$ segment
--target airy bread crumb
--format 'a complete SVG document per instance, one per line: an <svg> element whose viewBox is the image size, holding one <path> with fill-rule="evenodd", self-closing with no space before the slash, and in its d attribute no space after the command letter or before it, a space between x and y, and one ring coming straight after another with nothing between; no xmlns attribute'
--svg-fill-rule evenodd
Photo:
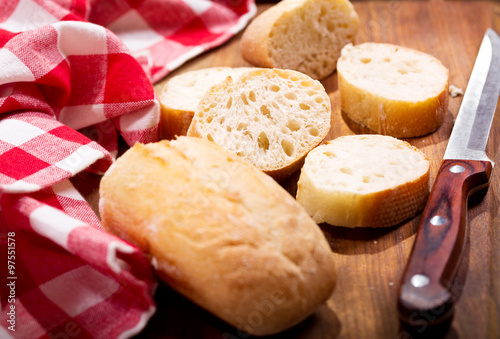
<svg viewBox="0 0 500 339"><path fill-rule="evenodd" d="M449 88L449 92L451 96L451 97L455 97L459 96L464 95L464 90L456 86L452 85L450 85Z"/></svg>
<svg viewBox="0 0 500 339"><path fill-rule="evenodd" d="M253 67L212 67L182 73L171 78L163 86L159 94L159 99L161 106L161 138L170 140L178 136L186 135L188 129L197 106L205 93L209 89L214 85L221 82L230 76L234 79L249 71L258 69Z"/></svg>
<svg viewBox="0 0 500 339"><path fill-rule="evenodd" d="M279 181L297 169L308 152L323 141L330 128L331 110L330 100L324 88L319 81L314 80L302 73L290 70L270 69L262 69L246 73L234 81L230 77L220 84L212 87L201 100L189 129L186 135L205 138L242 157Z"/></svg>

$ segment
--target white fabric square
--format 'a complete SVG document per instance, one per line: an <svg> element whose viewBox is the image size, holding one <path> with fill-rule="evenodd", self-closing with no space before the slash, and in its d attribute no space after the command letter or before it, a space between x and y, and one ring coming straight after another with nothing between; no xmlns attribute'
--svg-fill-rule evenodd
<svg viewBox="0 0 500 339"><path fill-rule="evenodd" d="M9 143L15 146L19 146L32 139L47 132L26 122L20 120L12 119L4 119L0 121L0 139L5 142Z"/></svg>
<svg viewBox="0 0 500 339"><path fill-rule="evenodd" d="M122 131L138 131L156 126L158 121L160 112L160 108L159 104L155 99L155 106L154 111L148 106L137 110L126 115L122 115L120 118L120 127Z"/></svg>
<svg viewBox="0 0 500 339"><path fill-rule="evenodd" d="M212 6L212 5L211 1L203 0L183 0L184 4L185 3L199 16Z"/></svg>
<svg viewBox="0 0 500 339"><path fill-rule="evenodd" d="M85 311L103 301L115 293L118 289L120 285L114 280L104 275L91 267L86 265L63 274L40 286L40 290L53 302L66 312L69 316L74 317L80 315Z"/></svg>
<svg viewBox="0 0 500 339"><path fill-rule="evenodd" d="M58 48L64 56L75 55L102 55L107 54L107 37L105 28L101 26L85 22L61 22L53 25L58 33Z"/></svg>
<svg viewBox="0 0 500 339"><path fill-rule="evenodd" d="M132 52L150 47L163 40L163 36L154 31L140 15L136 10L131 10L110 24L108 28L116 34Z"/></svg>
<svg viewBox="0 0 500 339"><path fill-rule="evenodd" d="M58 19L49 13L42 7L32 0L20 0L14 11L7 20L0 24L0 28L2 28L12 32L23 32L45 26L59 21Z"/></svg>
<svg viewBox="0 0 500 339"><path fill-rule="evenodd" d="M0 326L0 338L9 339L14 338L14 337L10 335L8 331L2 326ZM4 309L6 310L0 310L3 314L4 312L7 313L8 311L8 309ZM8 307L10 306L6 306L6 308ZM7 327L9 326L8 324ZM14 333L16 332L11 332ZM8 303L7 305L9 305Z"/></svg>
<svg viewBox="0 0 500 339"><path fill-rule="evenodd" d="M52 189L56 195L72 199L74 200L85 201L85 200L75 187L73 185L70 181L71 180L67 179L52 186Z"/></svg>
<svg viewBox="0 0 500 339"><path fill-rule="evenodd" d="M16 82L31 82L35 80L34 76L30 69L10 51L3 47L0 51L0 68L2 71L0 77L0 85Z"/></svg>
<svg viewBox="0 0 500 339"><path fill-rule="evenodd" d="M68 157L54 164L56 166L60 168L73 174L73 175L86 168L92 164L97 160L105 156L103 153L90 147L86 145L80 147Z"/></svg>
<svg viewBox="0 0 500 339"><path fill-rule="evenodd" d="M26 182L22 180L18 180L10 184L4 185L2 186L4 192L7 193L28 193L37 191L41 189L41 186L36 184Z"/></svg>
<svg viewBox="0 0 500 339"><path fill-rule="evenodd" d="M67 239L71 231L79 227L87 227L87 224L80 220L71 217L58 209L48 206L41 206L32 212L29 217L30 224L37 233L53 241L62 247L67 249Z"/></svg>
<svg viewBox="0 0 500 339"><path fill-rule="evenodd" d="M66 106L60 111L58 120L63 124L73 129L77 130L94 125L107 119L104 113L104 104L95 104L93 105Z"/></svg>

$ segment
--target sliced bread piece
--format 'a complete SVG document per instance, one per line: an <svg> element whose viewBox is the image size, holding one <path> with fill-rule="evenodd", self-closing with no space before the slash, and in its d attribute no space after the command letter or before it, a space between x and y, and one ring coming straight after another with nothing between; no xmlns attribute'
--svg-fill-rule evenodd
<svg viewBox="0 0 500 339"><path fill-rule="evenodd" d="M187 135L205 138L242 157L268 174L279 180L289 175L300 166L305 155L325 138L330 128L331 110L330 100L324 88L319 81L313 79L302 73L290 70L262 69L245 73L237 81L230 78L211 88L201 100L188 131Z"/></svg>
<svg viewBox="0 0 500 339"><path fill-rule="evenodd" d="M353 40L359 29L359 18L351 3L346 0L283 0L255 18L246 29L241 39L240 48L243 58L255 66L296 70L304 73L315 79L321 79L331 74L335 69L342 47Z"/></svg>
<svg viewBox="0 0 500 339"><path fill-rule="evenodd" d="M166 82L161 89L159 95L159 99L161 106L161 139L173 139L177 136L187 135L186 134L197 106L202 97L207 90L214 85L223 81L229 76L237 78L242 74L248 71L257 69L250 67L211 67L182 73L173 77Z"/></svg>
<svg viewBox="0 0 500 339"><path fill-rule="evenodd" d="M104 228L137 246L146 254L160 278L180 293L248 335L265 335L280 332L298 323L315 311L318 306L329 298L335 286L336 276L331 249L321 230L293 197L271 178L235 155L208 141L197 138L180 137L175 140L134 146L122 155L104 176L101 182L99 208Z"/></svg>
<svg viewBox="0 0 500 339"><path fill-rule="evenodd" d="M354 135L340 137L315 148L307 156L298 181L297 200L310 214L317 223L325 222L332 225L348 227L385 227L395 225L413 216L425 206L429 190L429 162L423 153L406 142L389 136L375 135Z"/></svg>
<svg viewBox="0 0 500 339"><path fill-rule="evenodd" d="M341 100L341 108L350 119L378 133L399 138L406 138L426 135L437 129L442 123L448 107L448 88L449 74L448 70L439 60L432 56L415 50L390 44L380 43L365 43L356 46L348 45L344 47L337 67L339 88Z"/></svg>

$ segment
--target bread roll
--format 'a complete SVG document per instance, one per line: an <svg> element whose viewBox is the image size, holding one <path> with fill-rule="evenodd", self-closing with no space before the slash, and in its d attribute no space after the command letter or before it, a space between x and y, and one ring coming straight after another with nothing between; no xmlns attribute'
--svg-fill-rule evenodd
<svg viewBox="0 0 500 339"><path fill-rule="evenodd" d="M354 135L340 137L318 147L312 151L307 156L298 181L297 200L304 207L317 223L325 222L332 225L348 227L385 227L395 225L413 216L425 206L429 190L429 162L423 153L406 142L389 136L373 135Z"/></svg>
<svg viewBox="0 0 500 339"><path fill-rule="evenodd" d="M238 80L228 78L223 82L212 87L201 100L189 129L187 135L205 138L242 157L279 181L299 168L305 155L325 138L330 128L331 110L330 100L322 84L299 72L289 70L269 69L263 69L243 74Z"/></svg>
<svg viewBox="0 0 500 339"><path fill-rule="evenodd" d="M148 256L159 277L177 291L235 327L252 335L265 335L280 332L296 324L311 314L333 291L336 277L329 245L320 229L295 199L272 179L240 158L205 140L197 138L180 137L176 140L147 144L137 144L123 154L108 171L101 180L99 208L104 228L137 246Z"/></svg>
<svg viewBox="0 0 500 339"><path fill-rule="evenodd" d="M359 18L351 3L346 0L282 0L255 18L245 30L240 42L240 48L243 58L252 64L258 66L271 68L292 69L305 73L314 79L321 79L332 73L335 69L342 47L353 40L359 28Z"/></svg>
<svg viewBox="0 0 500 339"><path fill-rule="evenodd" d="M337 70L342 109L348 117L357 123L365 126L378 133L399 138L406 138L420 136L431 133L441 125L448 107L448 69L438 60L432 56L412 49L383 43L366 43L355 46L347 45L342 51L342 55L339 60Z"/></svg>
<svg viewBox="0 0 500 339"><path fill-rule="evenodd" d="M186 135L188 129L194 114L196 108L204 93L211 87L216 84L221 82L229 76L237 78L245 72L256 69L251 67L211 67L182 73L173 77L166 82L161 89L159 95L159 99L161 106L161 139L173 139L177 136Z"/></svg>

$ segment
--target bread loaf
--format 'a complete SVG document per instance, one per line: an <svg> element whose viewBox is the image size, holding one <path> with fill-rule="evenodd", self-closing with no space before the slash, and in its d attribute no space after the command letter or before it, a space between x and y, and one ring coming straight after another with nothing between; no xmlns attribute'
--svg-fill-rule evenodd
<svg viewBox="0 0 500 339"><path fill-rule="evenodd" d="M159 99L161 106L161 139L173 139L177 136L186 135L188 129L194 114L196 108L204 93L211 87L216 84L221 82L229 76L235 79L245 72L256 69L251 67L212 67L182 73L173 77L166 82L161 89L159 95Z"/></svg>
<svg viewBox="0 0 500 339"><path fill-rule="evenodd" d="M315 79L321 79L332 73L335 69L342 47L353 40L359 28L359 18L352 5L348 0L282 0L255 18L245 30L240 42L240 48L243 58L252 64L262 67L288 69L296 70L304 73Z"/></svg>
<svg viewBox="0 0 500 339"><path fill-rule="evenodd" d="M140 248L149 258L159 277L177 291L240 330L253 335L265 335L279 332L296 324L311 314L333 291L336 277L329 245L320 229L295 199L272 179L253 166L211 142L198 138L180 137L176 140L145 144L137 144L123 154L103 177L101 183L99 208L104 228Z"/></svg>
<svg viewBox="0 0 500 339"><path fill-rule="evenodd" d="M389 136L373 135L351 135L337 138L311 151L307 156L298 181L297 200L309 213L317 223L325 222L332 225L350 227L383 227L395 225L413 216L425 206L429 190L429 162L423 153L406 142Z"/></svg>
<svg viewBox="0 0 500 339"><path fill-rule="evenodd" d="M322 84L299 72L289 70L269 69L262 69L245 73L237 81L229 78L209 90L201 100L189 129L187 135L205 138L242 157L276 179L280 180L299 168L305 155L325 138L330 128L331 110L330 100Z"/></svg>
<svg viewBox="0 0 500 339"><path fill-rule="evenodd" d="M441 125L448 107L448 69L438 60L432 56L412 49L383 43L366 43L355 46L347 45L343 50L337 66L339 88L341 100L341 108L350 119L378 133L399 138L406 138L420 136L431 133Z"/></svg>

